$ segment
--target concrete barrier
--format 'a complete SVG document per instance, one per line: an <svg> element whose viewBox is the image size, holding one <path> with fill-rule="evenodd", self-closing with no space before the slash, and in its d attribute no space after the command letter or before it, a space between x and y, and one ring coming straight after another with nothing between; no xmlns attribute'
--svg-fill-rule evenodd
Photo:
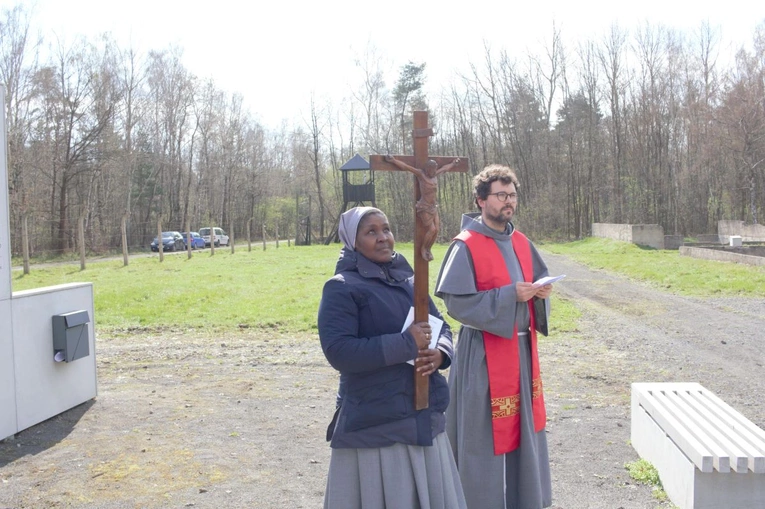
<svg viewBox="0 0 765 509"><path fill-rule="evenodd" d="M674 250L684 245L684 237L681 235L664 235L664 249L670 250Z"/></svg>
<svg viewBox="0 0 765 509"><path fill-rule="evenodd" d="M612 239L631 243L656 249L664 249L664 234L662 226L655 224L625 224L603 223L592 223L592 236Z"/></svg>
<svg viewBox="0 0 765 509"><path fill-rule="evenodd" d="M679 248L679 253L684 256L688 256L696 258L717 261L731 262L759 266L765 266L765 257L757 256L747 255L715 249L708 249L695 247L683 246Z"/></svg>
<svg viewBox="0 0 765 509"><path fill-rule="evenodd" d="M765 242L765 226L758 224L746 224L742 221L734 220L720 220L718 223L718 234L722 243L727 244L731 236L741 236L743 242Z"/></svg>
<svg viewBox="0 0 765 509"><path fill-rule="evenodd" d="M722 244L719 234L700 234L696 236L696 238L698 243L707 244Z"/></svg>

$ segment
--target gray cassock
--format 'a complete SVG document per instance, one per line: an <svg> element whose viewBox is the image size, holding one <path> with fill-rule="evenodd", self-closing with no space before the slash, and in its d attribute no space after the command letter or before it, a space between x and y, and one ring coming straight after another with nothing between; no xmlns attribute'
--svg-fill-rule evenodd
<svg viewBox="0 0 765 509"><path fill-rule="evenodd" d="M521 368L521 439L519 448L508 454L494 455L488 376L482 329L503 337L513 337L513 326L517 323L519 333L529 329L529 308L527 303L517 302L515 284L480 292L476 288L473 264L468 248L462 241L457 240L452 243L443 262L436 286L436 295L445 302L449 315L462 323L449 375L450 403L446 413L446 429L454 453L467 503L468 509L536 509L551 506L551 482L545 430L535 433L531 405L531 360L529 335L519 335L519 352ZM506 263L512 281L523 281L521 268L512 246L513 225L509 223L506 232L500 233L482 224L479 214L464 214L461 228L479 232L494 238ZM549 299L535 301L537 329L546 333L549 310ZM547 267L535 248L531 245L534 280L548 275Z"/></svg>

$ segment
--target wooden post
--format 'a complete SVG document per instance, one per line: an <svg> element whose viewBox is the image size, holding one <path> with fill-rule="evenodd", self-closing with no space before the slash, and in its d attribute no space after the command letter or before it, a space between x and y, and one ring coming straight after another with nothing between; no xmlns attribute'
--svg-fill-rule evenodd
<svg viewBox="0 0 765 509"><path fill-rule="evenodd" d="M215 236L214 227L210 226L210 255L214 257L215 251Z"/></svg>
<svg viewBox="0 0 765 509"><path fill-rule="evenodd" d="M296 230L295 237L295 243L297 247L299 245L300 225L300 220L299 199L299 195L300 194L296 193L296 215L295 226Z"/></svg>
<svg viewBox="0 0 765 509"><path fill-rule="evenodd" d="M275 230L276 246L277 250L279 247L279 235L278 220L275 225Z"/></svg>
<svg viewBox="0 0 765 509"><path fill-rule="evenodd" d="M305 245L311 245L312 238L311 227L311 219L312 201L312 197L309 193L308 198L308 213L306 217L306 232Z"/></svg>
<svg viewBox="0 0 765 509"><path fill-rule="evenodd" d="M230 226L229 239L228 241L230 246L231 253L234 254L235 252L235 244L234 231L234 227L233 222Z"/></svg>
<svg viewBox="0 0 765 509"><path fill-rule="evenodd" d="M28 275L30 272L29 249L28 221L28 213L25 212L22 216L22 242L23 264L23 271L24 275Z"/></svg>
<svg viewBox="0 0 765 509"><path fill-rule="evenodd" d="M85 218L83 214L78 220L78 239L80 255L81 270L86 270L85 246L84 225L84 220Z"/></svg>
<svg viewBox="0 0 765 509"><path fill-rule="evenodd" d="M163 247L162 237L161 218L158 218L157 223L158 244L158 248L159 258L160 262L163 262L164 258Z"/></svg>
<svg viewBox="0 0 765 509"><path fill-rule="evenodd" d="M192 244L193 242L193 238L191 234L191 230L189 218L187 212L184 222L185 226L184 230L187 235L186 241L187 259L192 259L192 252L193 248Z"/></svg>
<svg viewBox="0 0 765 509"><path fill-rule="evenodd" d="M251 252L252 248L251 243L251 228L252 218L249 218L247 222L246 230L247 234L247 238L248 252Z"/></svg>
<svg viewBox="0 0 765 509"><path fill-rule="evenodd" d="M262 224L262 241L263 249L265 252L266 248L266 225L264 224Z"/></svg>
<svg viewBox="0 0 765 509"><path fill-rule="evenodd" d="M429 157L428 152L428 141L433 132L428 126L428 113L424 111L413 111L413 138L414 156L393 156L397 164L390 162L382 155L370 155L370 169L381 171L400 171L406 167L410 171L424 173L429 164L433 164L444 171L468 171L470 162L464 157ZM418 213L416 206L422 195L418 176L415 172L414 183L414 211L416 224L414 248L414 322L427 322L429 315L429 276L428 265L430 260L424 258L422 254L429 225L425 223L426 215ZM415 406L417 410L429 407L429 379L420 375L415 371ZM434 187L429 190L434 203L437 195ZM433 183L438 172L434 170ZM434 207L434 215L438 212Z"/></svg>
<svg viewBox="0 0 765 509"><path fill-rule="evenodd" d="M126 226L127 216L123 214L121 221L121 237L123 257L123 266L128 266L129 262L128 250L127 241L127 233Z"/></svg>

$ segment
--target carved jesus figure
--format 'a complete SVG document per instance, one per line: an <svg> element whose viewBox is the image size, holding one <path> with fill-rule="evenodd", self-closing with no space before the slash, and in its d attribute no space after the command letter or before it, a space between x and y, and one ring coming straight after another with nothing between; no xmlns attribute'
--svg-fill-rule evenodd
<svg viewBox="0 0 765 509"><path fill-rule="evenodd" d="M428 160L423 170L411 166L386 154L385 161L394 165L399 169L411 172L416 176L420 193L420 198L416 204L417 215L425 229L425 234L422 242L421 255L424 260L429 261L433 260L431 248L435 241L440 227L440 221L438 213L436 200L437 192L437 176L454 168L460 162L458 157L451 162L438 168L437 162L432 159Z"/></svg>

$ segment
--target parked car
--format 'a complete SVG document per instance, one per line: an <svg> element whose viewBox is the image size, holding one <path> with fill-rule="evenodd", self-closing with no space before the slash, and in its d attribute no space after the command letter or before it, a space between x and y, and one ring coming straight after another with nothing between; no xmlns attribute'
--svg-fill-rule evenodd
<svg viewBox="0 0 765 509"><path fill-rule="evenodd" d="M186 246L190 241L192 249L203 248L205 247L205 242L203 238L196 232L182 232L182 236L184 240Z"/></svg>
<svg viewBox="0 0 765 509"><path fill-rule="evenodd" d="M229 245L229 237L223 229L217 227L212 228L213 232L214 246L218 247L222 245L227 246ZM207 227L199 229L199 234L204 240L206 246L210 246L210 234L211 228Z"/></svg>
<svg viewBox="0 0 765 509"><path fill-rule="evenodd" d="M182 235L176 231L168 231L166 232L162 232L162 239L163 251L181 251L185 249L185 244ZM150 246L152 251L159 252L158 238L154 238Z"/></svg>

